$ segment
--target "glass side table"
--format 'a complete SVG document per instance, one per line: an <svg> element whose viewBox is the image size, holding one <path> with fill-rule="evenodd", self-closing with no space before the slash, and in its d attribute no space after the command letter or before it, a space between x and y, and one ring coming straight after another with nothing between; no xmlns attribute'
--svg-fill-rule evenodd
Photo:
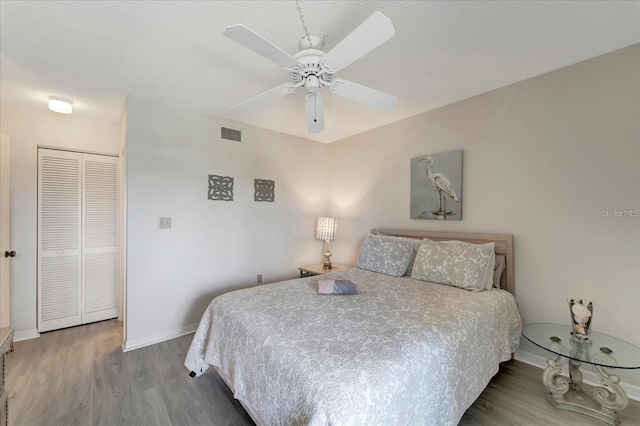
<svg viewBox="0 0 640 426"><path fill-rule="evenodd" d="M620 385L620 378L606 369L640 369L640 348L624 341L602 333L592 332L590 340L583 341L571 335L572 328L567 325L537 323L526 325L521 332L530 342L558 356L547 360L547 367L543 373L543 382L550 393L546 400L556 408L577 412L591 416L612 425L617 425L621 422L618 415L628 404L628 397ZM591 364L601 381L601 385L594 388L592 396L585 393L582 388L582 374L579 367L583 363ZM569 379L562 374L562 366L565 358L569 360Z"/></svg>

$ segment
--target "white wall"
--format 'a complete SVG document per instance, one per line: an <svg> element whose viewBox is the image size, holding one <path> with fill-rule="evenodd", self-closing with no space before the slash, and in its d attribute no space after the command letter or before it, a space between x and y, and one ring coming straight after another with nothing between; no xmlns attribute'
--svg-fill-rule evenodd
<svg viewBox="0 0 640 426"><path fill-rule="evenodd" d="M4 104L0 104L0 129L10 137L11 165L11 235L12 245L18 254L11 263L11 323L16 332L16 340L37 336L36 325L37 320L36 299L37 284L36 280L37 228L37 146L58 147L118 155L120 143L120 124L91 119L76 115L64 115L48 111L44 101L41 109Z"/></svg>
<svg viewBox="0 0 640 426"><path fill-rule="evenodd" d="M263 274L264 283L298 276L298 265L321 262L322 242L314 239L315 217L326 214L327 205L326 162L326 145L274 132L226 121L226 126L243 128L243 145L219 141L221 119L211 116L182 110L131 96L128 102L128 128L126 154L127 172L127 275L126 350L138 347L191 331L214 296L232 289L256 285L256 274ZM207 200L209 173L234 177L234 200L230 202ZM254 178L275 180L275 203L253 202ZM157 229L158 217L171 217L173 229Z"/></svg>
<svg viewBox="0 0 640 426"><path fill-rule="evenodd" d="M596 303L593 322L594 329L620 337L640 347L640 217L603 217L602 209L640 209L640 44L627 48L466 100L329 145L330 167L330 215L336 216L341 230L332 247L336 263L354 263L360 241L370 228L379 227L479 232L513 233L514 237L516 294L524 323L541 322L569 323L566 298L579 297ZM410 157L463 149L463 221L409 220L410 183ZM640 385L640 375L632 373L623 376L633 384ZM526 341L522 346L524 351L536 352Z"/></svg>

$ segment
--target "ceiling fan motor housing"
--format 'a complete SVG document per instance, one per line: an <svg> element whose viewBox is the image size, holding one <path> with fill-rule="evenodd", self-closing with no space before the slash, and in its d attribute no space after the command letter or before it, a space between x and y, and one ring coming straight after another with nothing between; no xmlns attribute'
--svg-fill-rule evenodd
<svg viewBox="0 0 640 426"><path fill-rule="evenodd" d="M304 85L306 89L312 92L316 91L321 87L326 86L330 84L334 71L330 69L324 64L322 60L325 56L325 52L316 48L307 48L298 52L294 57L299 65L292 70L292 78L293 82L299 85ZM303 42L307 41L307 37L303 37L300 42L301 47L305 45ZM321 40L319 36L310 35L313 41L314 37ZM323 41L320 45L322 47Z"/></svg>

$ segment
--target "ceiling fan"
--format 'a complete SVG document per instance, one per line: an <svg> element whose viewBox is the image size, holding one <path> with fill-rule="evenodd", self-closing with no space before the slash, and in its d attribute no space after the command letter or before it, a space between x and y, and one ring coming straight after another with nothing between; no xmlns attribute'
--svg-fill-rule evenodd
<svg viewBox="0 0 640 426"><path fill-rule="evenodd" d="M397 97L344 79L334 79L335 74L394 36L395 30L390 19L380 12L375 12L327 53L323 52L324 38L306 33L299 42L299 52L292 56L242 24L228 26L224 32L225 36L248 48L281 66L291 73L291 81L283 84L232 107L232 111L240 113L244 112L294 92L298 87L304 87L308 92L305 98L305 102L308 130L311 134L324 131L324 121L322 97L320 89L327 86L333 94L386 111L393 109L397 103Z"/></svg>

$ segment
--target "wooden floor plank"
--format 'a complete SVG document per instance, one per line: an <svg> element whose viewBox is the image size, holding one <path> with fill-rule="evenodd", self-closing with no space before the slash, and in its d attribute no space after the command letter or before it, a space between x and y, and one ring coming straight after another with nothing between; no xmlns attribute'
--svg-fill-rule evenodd
<svg viewBox="0 0 640 426"><path fill-rule="evenodd" d="M182 337L126 353L121 351L122 337L121 322L113 320L41 334L41 338L15 343L15 351L7 355L7 387L9 391L10 424L15 426L62 425L173 425L177 426L200 425L253 425L252 421L215 371L210 369L198 379L190 378L183 362L193 335ZM475 403L469 408L460 422L461 426L531 425L560 426L602 426L606 424L580 414L554 409L546 400L547 392L541 380L542 370L517 361L510 361L501 365L500 370ZM640 403L632 400L629 406L622 414L622 426L640 425Z"/></svg>

